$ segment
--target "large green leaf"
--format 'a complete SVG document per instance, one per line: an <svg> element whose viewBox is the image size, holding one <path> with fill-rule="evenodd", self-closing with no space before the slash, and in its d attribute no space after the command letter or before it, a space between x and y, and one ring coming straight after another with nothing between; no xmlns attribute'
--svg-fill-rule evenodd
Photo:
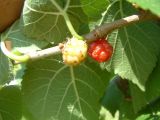
<svg viewBox="0 0 160 120"><path fill-rule="evenodd" d="M23 98L27 107L34 117L38 120L47 120L51 119L62 120L98 120L99 115L100 103L100 99L105 89L106 81L107 77L109 76L106 71L100 70L98 66L94 68L90 67L90 61L86 64L82 64L76 67L67 66L62 63L61 60L54 56L55 57L43 59L29 64L25 75L22 84ZM100 76L104 76L103 78Z"/></svg>
<svg viewBox="0 0 160 120"><path fill-rule="evenodd" d="M146 93L145 91L146 99L149 101L153 101L157 98L160 97L160 86L159 88L160 84L160 73L159 75L160 71L160 55L159 58L157 65L150 76L149 79L146 84Z"/></svg>
<svg viewBox="0 0 160 120"><path fill-rule="evenodd" d="M146 98L144 92L139 89L135 84L130 84L131 93L133 104L133 106L135 113L139 112L140 110L146 106L149 102Z"/></svg>
<svg viewBox="0 0 160 120"><path fill-rule="evenodd" d="M112 57L109 62L104 63L102 66L109 70L114 70L115 73L120 75L123 78L129 79L130 80L135 84L139 86L142 90L145 90L145 84L149 76L156 64L157 58L158 52L159 54L160 44L160 40L159 42L160 34L160 28L153 22L142 22L144 23L135 24L116 30L112 33L111 34L108 39L111 44L113 45L113 49L114 49ZM122 0L121 0L117 2L113 2L108 11L102 23L107 22L111 22L116 19L117 19L134 14L135 14L136 10L135 12L134 10L130 4Z"/></svg>
<svg viewBox="0 0 160 120"><path fill-rule="evenodd" d="M85 23L87 22L87 18L81 9L79 0L69 0L65 1L61 0L38 0L26 0L24 6L23 12L23 16L21 18L21 22L23 23L24 27L24 32L28 37L32 37L36 39L41 39L52 42L56 42L64 41L67 36L70 36L70 34L66 25L65 21L63 17L63 13L57 9L58 7L67 12L70 19L76 30L78 30L81 23Z"/></svg>
<svg viewBox="0 0 160 120"><path fill-rule="evenodd" d="M102 14L106 9L109 4L109 1L107 0L80 0L81 2L81 6L82 8L89 18L89 20L97 20L101 18L102 16Z"/></svg>
<svg viewBox="0 0 160 120"><path fill-rule="evenodd" d="M127 90L128 89L124 88L124 85L122 85L122 82L121 85L122 86L118 86L118 84L123 81L120 77L116 75L110 82L110 83L107 88L106 91L106 92L102 100L102 104L108 112L110 112L111 115L114 116L118 113L117 112L119 113L119 119L125 119L134 120L137 115L137 114L134 113L134 110L132 105L132 101L127 98L129 96L125 94L128 92L124 93L125 92L121 90L122 89L125 89L126 92ZM122 88L120 89L119 87L120 87ZM107 119L105 120L110 120L108 119Z"/></svg>
<svg viewBox="0 0 160 120"><path fill-rule="evenodd" d="M0 120L20 120L21 118L22 113L22 109L21 106L22 108L21 97L21 92L19 88L15 86L8 86L1 88L0 93Z"/></svg>
<svg viewBox="0 0 160 120"><path fill-rule="evenodd" d="M146 10L149 10L155 14L159 16L160 16L160 6L159 8L160 4L160 1L158 0L146 0L148 1L144 0L127 0L133 3L135 3L140 7Z"/></svg>
<svg viewBox="0 0 160 120"><path fill-rule="evenodd" d="M116 76L115 76L110 83L107 88L106 92L102 101L102 105L109 110L112 115L114 116L115 113L117 113L115 112L119 110L121 102L123 102L121 101L125 99L123 99L123 95L122 93L118 88L116 83L117 79L119 79L119 77L117 78Z"/></svg>
<svg viewBox="0 0 160 120"><path fill-rule="evenodd" d="M158 98L160 97L160 87L159 89L160 81L160 77L159 72L160 74L160 58L159 56L159 61L156 67L153 71L148 80L146 83L146 91L144 92L139 89L139 88L132 84L130 86L132 96L133 104L135 112L137 112L148 105L149 104L153 102Z"/></svg>

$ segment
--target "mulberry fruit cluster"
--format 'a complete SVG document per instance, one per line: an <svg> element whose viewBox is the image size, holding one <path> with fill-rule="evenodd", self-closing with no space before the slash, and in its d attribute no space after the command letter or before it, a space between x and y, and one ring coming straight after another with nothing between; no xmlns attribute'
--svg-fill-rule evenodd
<svg viewBox="0 0 160 120"><path fill-rule="evenodd" d="M90 56L95 60L99 62L104 62L110 59L111 56L113 52L113 47L109 44L107 40L102 38L103 39L99 39L95 41L94 40L91 44L90 42L88 52L89 56Z"/></svg>

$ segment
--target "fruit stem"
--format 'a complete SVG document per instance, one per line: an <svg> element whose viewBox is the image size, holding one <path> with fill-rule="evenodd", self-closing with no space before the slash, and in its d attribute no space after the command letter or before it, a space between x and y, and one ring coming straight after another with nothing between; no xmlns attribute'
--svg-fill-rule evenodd
<svg viewBox="0 0 160 120"><path fill-rule="evenodd" d="M84 40L84 38L82 36L78 35L73 26L66 12L66 9L65 11L53 0L51 0L52 4L58 9L63 16L65 20L67 26L72 35L73 36L80 40Z"/></svg>
<svg viewBox="0 0 160 120"><path fill-rule="evenodd" d="M3 41L1 41L0 44L2 52L9 58L16 61L21 62L25 62L29 60L31 58L27 55L23 55L19 56L14 54L7 49L5 45L5 42Z"/></svg>

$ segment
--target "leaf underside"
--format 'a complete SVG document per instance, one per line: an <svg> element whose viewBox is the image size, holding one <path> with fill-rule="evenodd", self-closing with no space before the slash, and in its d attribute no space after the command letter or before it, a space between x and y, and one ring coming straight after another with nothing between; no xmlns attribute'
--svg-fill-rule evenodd
<svg viewBox="0 0 160 120"><path fill-rule="evenodd" d="M63 64L59 59L54 56L54 58L48 58L37 61L29 64L25 75L22 84L22 90L24 94L24 98L25 103L28 107L28 108L36 119L39 120L53 119L60 120L97 120L99 116L100 103L99 102L105 88L105 84L99 75L92 69L88 65L84 64L77 67L70 67Z"/></svg>

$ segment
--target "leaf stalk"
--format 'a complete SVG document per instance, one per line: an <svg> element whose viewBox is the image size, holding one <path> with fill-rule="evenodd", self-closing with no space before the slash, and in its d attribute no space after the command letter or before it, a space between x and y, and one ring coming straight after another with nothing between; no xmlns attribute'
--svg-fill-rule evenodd
<svg viewBox="0 0 160 120"><path fill-rule="evenodd" d="M79 35L78 34L75 30L70 20L66 11L67 10L63 10L54 0L51 0L52 4L60 11L65 20L67 26L72 35L73 36L80 40L81 40L85 39L81 36Z"/></svg>

